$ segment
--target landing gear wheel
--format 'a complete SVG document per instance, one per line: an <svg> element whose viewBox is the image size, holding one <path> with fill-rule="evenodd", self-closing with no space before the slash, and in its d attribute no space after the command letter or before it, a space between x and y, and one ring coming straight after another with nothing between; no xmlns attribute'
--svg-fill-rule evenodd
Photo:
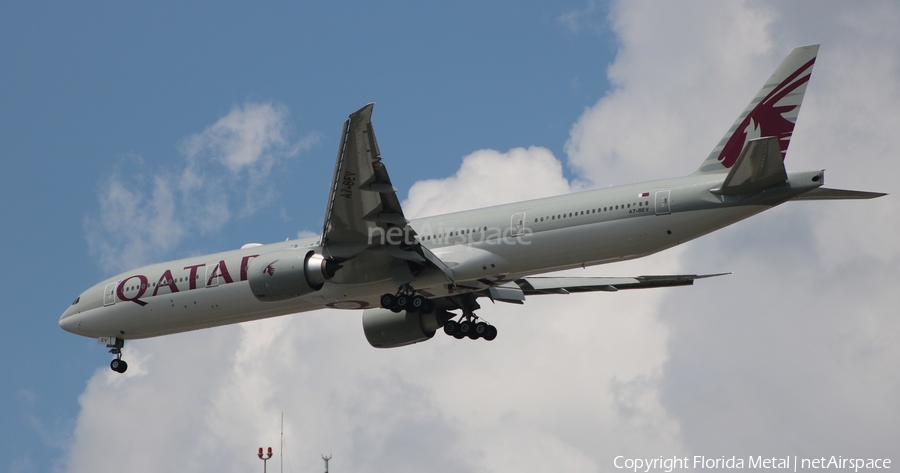
<svg viewBox="0 0 900 473"><path fill-rule="evenodd" d="M401 310L411 310L412 297L405 295L399 295L396 299L396 306Z"/></svg>
<svg viewBox="0 0 900 473"><path fill-rule="evenodd" d="M127 369L127 363L120 359L113 359L110 364L110 368L114 371L118 373L124 373Z"/></svg>
<svg viewBox="0 0 900 473"><path fill-rule="evenodd" d="M429 299L426 299L425 303L422 310L422 313L428 314L434 312L436 307L435 308L435 303Z"/></svg>
<svg viewBox="0 0 900 473"><path fill-rule="evenodd" d="M393 294L387 293L382 295L380 301L382 308L391 309L396 305L396 298Z"/></svg>
<svg viewBox="0 0 900 473"><path fill-rule="evenodd" d="M473 323L470 332L466 335L472 340L476 340L482 337L483 335L486 324L482 322Z"/></svg>
<svg viewBox="0 0 900 473"><path fill-rule="evenodd" d="M482 337L483 338L488 341L490 341L494 340L497 336L498 332L495 326L488 325Z"/></svg>
<svg viewBox="0 0 900 473"><path fill-rule="evenodd" d="M459 322L459 332L464 336L468 336L474 331L474 325L471 321L466 320Z"/></svg>
<svg viewBox="0 0 900 473"><path fill-rule="evenodd" d="M450 320L448 320L445 324L443 328L445 334L452 336L454 335L454 333L458 331L458 325L459 325L456 321Z"/></svg>
<svg viewBox="0 0 900 473"><path fill-rule="evenodd" d="M428 299L421 295L417 295L412 297L411 302L412 309L411 310L420 312L424 312L424 309L427 303Z"/></svg>
<svg viewBox="0 0 900 473"><path fill-rule="evenodd" d="M487 323L483 322L478 322L475 326L474 331L479 337L483 337L486 333L487 327L488 327Z"/></svg>

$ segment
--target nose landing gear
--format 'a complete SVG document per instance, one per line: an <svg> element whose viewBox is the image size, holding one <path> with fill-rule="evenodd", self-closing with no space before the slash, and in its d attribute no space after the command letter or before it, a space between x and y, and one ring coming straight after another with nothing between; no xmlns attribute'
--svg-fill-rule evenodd
<svg viewBox="0 0 900 473"><path fill-rule="evenodd" d="M111 360L110 367L114 371L120 373L124 373L127 369L127 363L119 358Z"/></svg>
<svg viewBox="0 0 900 473"><path fill-rule="evenodd" d="M121 359L122 355L122 350L124 346L124 340L113 337L102 337L98 340L102 343L106 343L107 348L110 348L109 352L117 357L111 361L110 368L117 373L124 373L127 369L127 363Z"/></svg>

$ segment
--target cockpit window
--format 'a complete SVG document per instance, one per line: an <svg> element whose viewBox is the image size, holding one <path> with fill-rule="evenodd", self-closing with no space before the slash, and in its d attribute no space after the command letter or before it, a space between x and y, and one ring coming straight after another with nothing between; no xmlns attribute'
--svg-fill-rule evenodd
<svg viewBox="0 0 900 473"><path fill-rule="evenodd" d="M80 300L80 296L71 304L74 305L78 304Z"/></svg>

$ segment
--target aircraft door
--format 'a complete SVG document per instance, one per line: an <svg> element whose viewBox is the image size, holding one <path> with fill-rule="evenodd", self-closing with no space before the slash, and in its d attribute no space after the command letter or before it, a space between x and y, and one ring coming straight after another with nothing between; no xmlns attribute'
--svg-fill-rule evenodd
<svg viewBox="0 0 900 473"><path fill-rule="evenodd" d="M665 190L661 191L657 191L655 194L655 209L656 215L665 215L670 213L670 190Z"/></svg>
<svg viewBox="0 0 900 473"><path fill-rule="evenodd" d="M109 306L115 304L116 284L114 283L110 283L105 286L103 297L103 306Z"/></svg>
<svg viewBox="0 0 900 473"><path fill-rule="evenodd" d="M511 218L510 231L511 236L519 236L524 234L525 228L525 213L523 212L513 214Z"/></svg>

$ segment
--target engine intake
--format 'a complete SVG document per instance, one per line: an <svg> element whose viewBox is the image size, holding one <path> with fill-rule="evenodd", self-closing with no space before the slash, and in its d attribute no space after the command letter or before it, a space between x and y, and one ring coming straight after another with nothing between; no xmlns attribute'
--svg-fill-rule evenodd
<svg viewBox="0 0 900 473"><path fill-rule="evenodd" d="M285 250L262 255L250 261L248 272L248 280L251 290L258 300L270 302L281 301L297 297L320 290L323 286L325 281L330 280L341 266L336 262L326 259L321 255L312 250L305 252L301 250Z"/></svg>
<svg viewBox="0 0 900 473"><path fill-rule="evenodd" d="M376 348L393 348L412 344L427 340L433 337L435 333L443 324L441 323L442 315L435 311L428 314L423 314L419 312L412 312L402 311L395 313L387 309L378 308L365 310L362 317L362 322L365 335L370 345Z"/></svg>

